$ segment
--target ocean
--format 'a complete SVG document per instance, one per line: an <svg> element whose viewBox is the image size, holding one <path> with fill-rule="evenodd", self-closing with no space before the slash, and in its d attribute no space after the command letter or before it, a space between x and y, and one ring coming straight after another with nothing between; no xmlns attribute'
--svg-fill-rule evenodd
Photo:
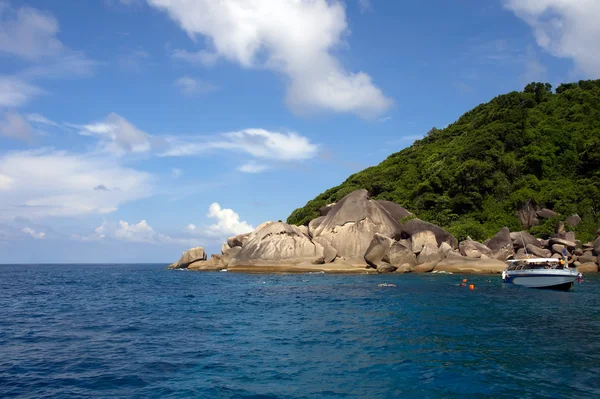
<svg viewBox="0 0 600 399"><path fill-rule="evenodd" d="M526 289L503 284L499 276L419 275L332 275L318 274L276 275L190 272L165 270L165 265L0 265L0 398L461 398L571 398L600 397L600 276L587 276L569 292ZM463 277L476 286L474 290L459 286ZM383 282L397 286L380 287Z"/></svg>

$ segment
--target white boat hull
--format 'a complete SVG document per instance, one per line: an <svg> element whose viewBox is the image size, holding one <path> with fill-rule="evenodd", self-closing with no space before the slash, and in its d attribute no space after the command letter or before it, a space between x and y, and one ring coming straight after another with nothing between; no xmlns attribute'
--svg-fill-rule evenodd
<svg viewBox="0 0 600 399"><path fill-rule="evenodd" d="M568 269L533 269L529 270L520 270L504 271L502 276L504 282L527 287L536 288L544 288L569 289L575 281L579 279L580 275L576 270Z"/></svg>

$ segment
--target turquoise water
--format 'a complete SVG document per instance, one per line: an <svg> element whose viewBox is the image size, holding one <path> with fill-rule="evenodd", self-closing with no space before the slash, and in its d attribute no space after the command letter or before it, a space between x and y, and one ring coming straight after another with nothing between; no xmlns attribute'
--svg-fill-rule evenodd
<svg viewBox="0 0 600 399"><path fill-rule="evenodd" d="M335 276L320 274L288 275L261 275L167 271L163 265L0 265L0 398L191 398L381 398L404 397L426 398L469 397L600 397L600 278L584 276L584 281L568 293L520 288L502 284L499 277L468 277L476 286L474 292L458 285L463 277L455 275L423 275ZM382 282L394 283L397 287L377 287Z"/></svg>

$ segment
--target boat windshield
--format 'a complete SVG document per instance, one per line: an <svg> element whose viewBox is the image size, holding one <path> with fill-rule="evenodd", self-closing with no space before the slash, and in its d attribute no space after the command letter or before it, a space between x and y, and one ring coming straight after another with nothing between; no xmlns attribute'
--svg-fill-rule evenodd
<svg viewBox="0 0 600 399"><path fill-rule="evenodd" d="M562 263L557 259L542 259L538 260L528 259L524 259L522 260L517 260L511 261L508 265L507 270L520 270L543 269L563 269L568 267L563 261Z"/></svg>

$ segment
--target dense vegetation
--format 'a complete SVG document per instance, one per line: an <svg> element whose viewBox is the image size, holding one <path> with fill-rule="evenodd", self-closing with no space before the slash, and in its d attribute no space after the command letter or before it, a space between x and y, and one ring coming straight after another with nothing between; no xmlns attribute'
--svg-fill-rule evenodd
<svg viewBox="0 0 600 399"><path fill-rule="evenodd" d="M304 224L319 215L318 209L325 204L337 201L355 189L366 188L373 198L395 201L413 212L420 218L447 228L461 240L468 235L477 240L482 240L491 236L505 225L513 231L523 229L516 211L528 201L540 208L547 207L565 216L578 212L583 222L574 229L582 240L592 239L600 224L600 79L560 85L554 93L550 84L532 83L526 86L523 92L513 92L496 97L488 103L477 106L444 129L432 129L426 136L409 147L390 156L380 164L350 176L345 182L324 192L290 215L287 223ZM532 227L532 232L542 236L554 229L555 220L548 220L540 226Z"/></svg>

